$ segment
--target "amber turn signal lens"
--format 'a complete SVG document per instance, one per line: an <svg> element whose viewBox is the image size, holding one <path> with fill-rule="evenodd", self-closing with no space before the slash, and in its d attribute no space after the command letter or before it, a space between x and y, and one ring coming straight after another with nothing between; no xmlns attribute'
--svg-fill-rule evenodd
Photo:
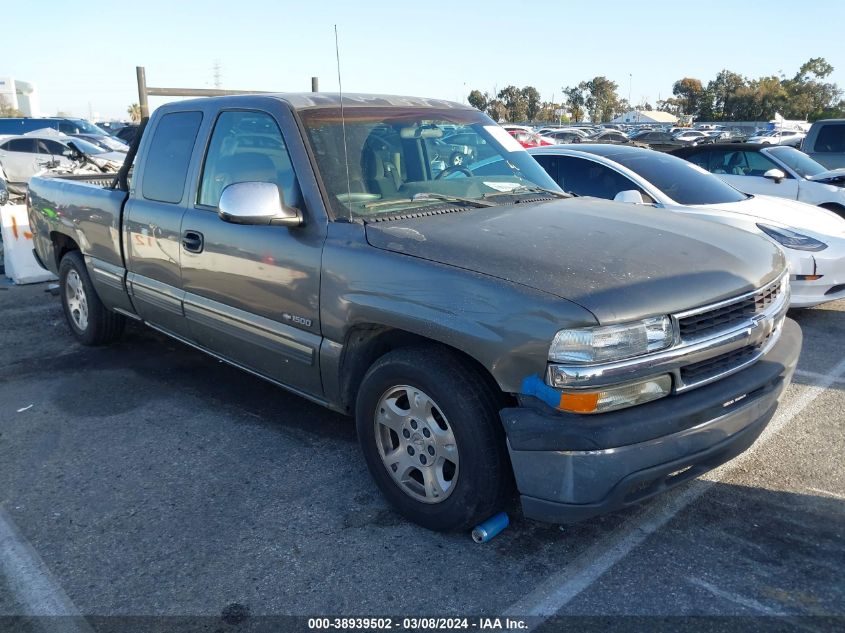
<svg viewBox="0 0 845 633"><path fill-rule="evenodd" d="M560 398L559 409L562 410L577 413L591 413L595 411L598 403L599 393L562 393Z"/></svg>

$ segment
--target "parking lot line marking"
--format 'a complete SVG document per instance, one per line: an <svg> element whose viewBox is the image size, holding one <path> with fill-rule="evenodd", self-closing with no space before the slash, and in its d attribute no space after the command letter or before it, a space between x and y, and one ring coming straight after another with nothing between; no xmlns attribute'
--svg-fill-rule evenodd
<svg viewBox="0 0 845 633"><path fill-rule="evenodd" d="M646 506L614 532L602 538L579 555L566 567L540 584L535 590L509 607L504 615L537 618L532 622L531 631L546 619L553 616L674 517L733 471L739 468L845 373L845 357L829 373L821 375L816 385L796 385L803 392L793 400L781 403L774 417L754 444L745 452L701 478L694 480L676 493L670 493Z"/></svg>
<svg viewBox="0 0 845 633"><path fill-rule="evenodd" d="M58 583L36 551L20 533L6 511L0 505L0 570L9 586L15 600L24 611L21 615L28 616L47 616L51 619L36 620L35 624L47 630L53 628L71 633L91 633L92 630L84 620L76 607Z"/></svg>
<svg viewBox="0 0 845 633"><path fill-rule="evenodd" d="M814 492L833 498L841 500L845 500L845 495L844 495L830 491L825 490L812 487L805 488L810 491Z"/></svg>
<svg viewBox="0 0 845 633"><path fill-rule="evenodd" d="M769 616L783 616L788 614L771 608L753 599L742 596L725 591L701 579L693 577L688 577L687 580L692 584L700 587L712 594L716 596L744 607Z"/></svg>
<svg viewBox="0 0 845 633"><path fill-rule="evenodd" d="M795 375L808 378L811 378L815 380L824 380L826 377L826 375L822 373L805 370L796 370ZM832 384L845 384L845 378L841 377L833 380Z"/></svg>

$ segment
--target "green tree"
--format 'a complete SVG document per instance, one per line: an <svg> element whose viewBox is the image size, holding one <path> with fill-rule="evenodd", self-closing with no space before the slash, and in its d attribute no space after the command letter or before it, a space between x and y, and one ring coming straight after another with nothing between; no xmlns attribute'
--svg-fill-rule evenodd
<svg viewBox="0 0 845 633"><path fill-rule="evenodd" d="M529 121L535 121L542 107L542 103L540 94L534 86L526 86L522 88L522 96L525 102L526 108L526 116Z"/></svg>
<svg viewBox="0 0 845 633"><path fill-rule="evenodd" d="M512 122L526 121L528 114L528 104L523 91L513 85L509 85L501 90L496 97L503 103L507 111L507 119Z"/></svg>
<svg viewBox="0 0 845 633"><path fill-rule="evenodd" d="M825 112L835 107L843 93L836 84L822 81L833 72L833 67L823 58L812 58L803 64L793 78L781 81L787 94L787 105L783 114L789 118L805 118L813 120L826 116Z"/></svg>
<svg viewBox="0 0 845 633"><path fill-rule="evenodd" d="M673 83L672 93L677 99L676 105L680 108L682 113L687 114L692 114L698 111L703 89L700 79L685 77Z"/></svg>
<svg viewBox="0 0 845 633"><path fill-rule="evenodd" d="M468 97L468 101L471 106L483 112L487 109L489 102L489 95L476 89L471 91Z"/></svg>
<svg viewBox="0 0 845 633"><path fill-rule="evenodd" d="M583 121L585 113L585 107L586 103L584 94L582 89L579 85L572 87L565 87L562 89L565 97L566 97L565 104L571 115L572 120L576 123Z"/></svg>
<svg viewBox="0 0 845 633"><path fill-rule="evenodd" d="M714 120L737 120L736 111L737 105L737 92L742 88L747 86L747 80L740 75L724 68L708 85L708 91L713 95L713 107L712 112Z"/></svg>
<svg viewBox="0 0 845 633"><path fill-rule="evenodd" d="M25 115L19 110L11 106L5 96L0 95L0 118L21 117Z"/></svg>
<svg viewBox="0 0 845 633"><path fill-rule="evenodd" d="M586 108L593 122L602 122L611 120L619 111L620 101L617 92L618 85L604 76L598 76L589 81L579 84L579 88L587 94L585 102Z"/></svg>
<svg viewBox="0 0 845 633"><path fill-rule="evenodd" d="M488 104L486 111L489 117L497 122L502 122L508 120L509 116L508 109L502 101L498 99L491 99Z"/></svg>
<svg viewBox="0 0 845 633"><path fill-rule="evenodd" d="M141 118L141 112L139 104L133 103L127 107L127 113L130 117L131 121L135 122L139 122Z"/></svg>

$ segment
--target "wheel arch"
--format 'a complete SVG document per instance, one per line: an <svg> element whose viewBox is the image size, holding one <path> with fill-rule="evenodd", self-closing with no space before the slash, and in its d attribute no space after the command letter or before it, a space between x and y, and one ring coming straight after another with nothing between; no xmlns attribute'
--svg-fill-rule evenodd
<svg viewBox="0 0 845 633"><path fill-rule="evenodd" d="M71 251L77 251L81 250L79 244L71 237L58 231L51 231L49 235L53 250L55 265L57 270L65 254Z"/></svg>
<svg viewBox="0 0 845 633"><path fill-rule="evenodd" d="M828 202L817 205L820 207L833 212L837 214L841 217L845 218L845 205L833 202Z"/></svg>
<svg viewBox="0 0 845 633"><path fill-rule="evenodd" d="M397 328L374 323L365 323L356 325L347 332L338 368L338 378L340 405L347 412L354 412L359 388L367 371L380 358L389 352L398 349L417 346L436 346L449 351L464 364L466 368L479 376L493 396L501 399L502 406L506 406L514 397L502 389L493 375L481 362L462 350L434 339L415 333Z"/></svg>

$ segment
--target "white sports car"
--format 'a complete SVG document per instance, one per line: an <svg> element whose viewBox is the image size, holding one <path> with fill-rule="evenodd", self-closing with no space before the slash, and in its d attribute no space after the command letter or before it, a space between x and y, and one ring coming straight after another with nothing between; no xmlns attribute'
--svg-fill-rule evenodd
<svg viewBox="0 0 845 633"><path fill-rule="evenodd" d="M696 165L673 156L647 149L616 145L580 144L577 149L560 146L536 148L529 151L564 190L573 194L651 205L738 227L765 236L781 246L790 263L792 286L791 307L809 307L845 297L845 219L830 211L796 201L764 196L753 196L742 193ZM483 175L481 164L468 166L474 174Z"/></svg>
<svg viewBox="0 0 845 633"><path fill-rule="evenodd" d="M696 164L719 177L733 187L750 194L761 194L787 198L826 208L845 217L845 169L830 170L795 148L780 146L773 147L745 144L721 144L707 147L685 148L674 150L673 154Z"/></svg>

